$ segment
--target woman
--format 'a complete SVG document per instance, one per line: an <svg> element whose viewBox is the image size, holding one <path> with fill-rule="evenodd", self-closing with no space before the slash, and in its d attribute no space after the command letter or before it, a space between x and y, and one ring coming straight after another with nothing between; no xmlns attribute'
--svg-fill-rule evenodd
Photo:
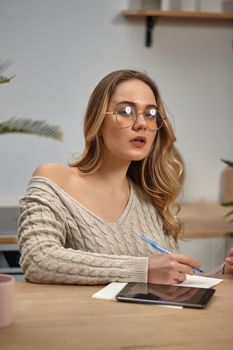
<svg viewBox="0 0 233 350"><path fill-rule="evenodd" d="M114 281L126 282L131 281L170 284L184 281L187 274L193 274L193 267L200 267L200 263L191 257L176 254L177 239L181 226L174 213L175 201L181 187L183 166L174 147L175 136L165 112L157 87L147 75L139 72L127 70L119 70L109 74L95 87L88 104L84 124L85 148L82 156L70 166L58 164L45 164L36 169L28 186L26 195L20 202L21 213L18 233L21 256L21 265L27 280L43 283L90 284L104 284ZM140 239L142 233L173 252L173 254L159 254Z"/></svg>

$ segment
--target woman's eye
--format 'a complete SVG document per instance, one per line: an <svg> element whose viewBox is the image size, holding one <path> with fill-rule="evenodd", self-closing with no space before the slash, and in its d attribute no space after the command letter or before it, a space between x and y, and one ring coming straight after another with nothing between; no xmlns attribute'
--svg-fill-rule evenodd
<svg viewBox="0 0 233 350"><path fill-rule="evenodd" d="M126 116L131 116L133 114L132 110L133 109L129 106L121 108L118 110L118 114Z"/></svg>
<svg viewBox="0 0 233 350"><path fill-rule="evenodd" d="M156 118L157 114L157 110L155 109L151 109L147 111L146 112L145 114L146 118L150 118L151 119Z"/></svg>

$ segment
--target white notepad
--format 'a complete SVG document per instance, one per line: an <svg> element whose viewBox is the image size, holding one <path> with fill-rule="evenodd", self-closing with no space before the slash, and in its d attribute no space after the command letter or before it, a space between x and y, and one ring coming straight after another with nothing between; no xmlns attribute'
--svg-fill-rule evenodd
<svg viewBox="0 0 233 350"><path fill-rule="evenodd" d="M189 287L209 288L212 288L224 280L216 278L202 276L196 275L186 275L186 280L183 282L177 285Z"/></svg>
<svg viewBox="0 0 233 350"><path fill-rule="evenodd" d="M127 283L113 282L112 282L91 296L94 298L104 299L109 300L116 300L116 295L125 287Z"/></svg>
<svg viewBox="0 0 233 350"><path fill-rule="evenodd" d="M222 282L222 279L201 276L191 275L186 275L186 279L183 283L177 284L180 286L194 287L209 288L213 287ZM116 295L125 287L127 283L113 282L112 282L97 292L92 295L93 298L105 299L108 300L116 300Z"/></svg>

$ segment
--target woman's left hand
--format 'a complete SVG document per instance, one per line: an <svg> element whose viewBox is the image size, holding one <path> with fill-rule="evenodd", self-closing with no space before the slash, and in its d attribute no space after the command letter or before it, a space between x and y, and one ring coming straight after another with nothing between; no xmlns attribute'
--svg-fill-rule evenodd
<svg viewBox="0 0 233 350"><path fill-rule="evenodd" d="M225 274L233 274L233 248L231 248L228 254L228 255L225 260L224 273Z"/></svg>

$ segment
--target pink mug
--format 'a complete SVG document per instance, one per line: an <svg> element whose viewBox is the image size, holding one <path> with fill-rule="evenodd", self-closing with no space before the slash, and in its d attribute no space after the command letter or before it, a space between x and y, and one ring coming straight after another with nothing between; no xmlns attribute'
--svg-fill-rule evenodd
<svg viewBox="0 0 233 350"><path fill-rule="evenodd" d="M0 327L4 327L9 325L12 321L13 301L14 287L15 283L15 279L13 276L5 274L0 274Z"/></svg>

